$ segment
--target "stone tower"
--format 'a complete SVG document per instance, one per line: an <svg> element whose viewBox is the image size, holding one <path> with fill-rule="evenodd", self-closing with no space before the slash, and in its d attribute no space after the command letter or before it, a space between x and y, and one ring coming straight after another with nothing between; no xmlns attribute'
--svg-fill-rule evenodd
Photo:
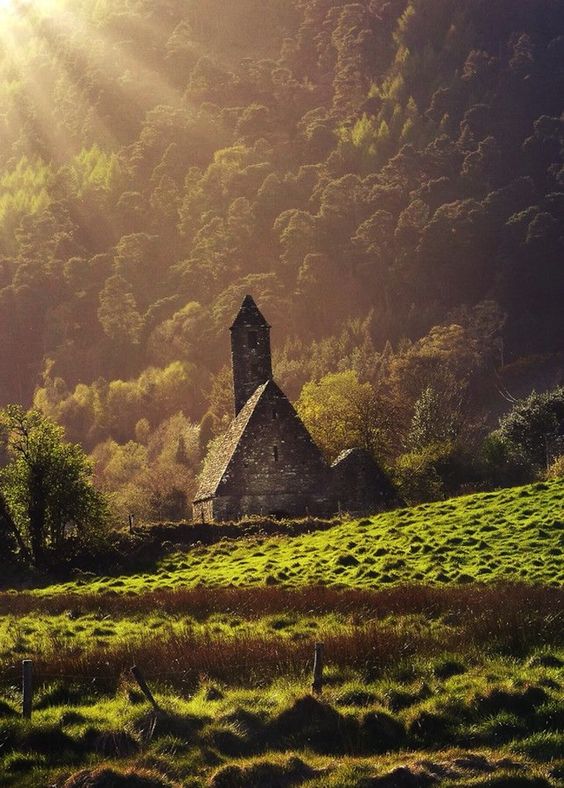
<svg viewBox="0 0 564 788"><path fill-rule="evenodd" d="M237 415L259 386L272 379L272 371L270 341L270 326L262 315L251 296L247 295L231 328L232 367L233 371L235 410Z"/></svg>

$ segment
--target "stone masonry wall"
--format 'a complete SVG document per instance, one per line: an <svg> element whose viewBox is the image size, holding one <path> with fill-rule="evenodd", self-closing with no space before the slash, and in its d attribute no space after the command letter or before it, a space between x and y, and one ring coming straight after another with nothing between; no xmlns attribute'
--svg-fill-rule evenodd
<svg viewBox="0 0 564 788"><path fill-rule="evenodd" d="M246 514L281 515L327 514L334 509L330 480L332 473L289 402L276 387L272 387L259 404L237 448L231 465L218 490L218 498L214 505L214 519L221 519L220 510L230 510L230 515L236 518L242 511Z"/></svg>
<svg viewBox="0 0 564 788"><path fill-rule="evenodd" d="M272 377L272 370L270 344L270 328L266 325L255 325L251 323L239 325L231 329L232 360L235 406L236 414L240 411L259 385L264 383Z"/></svg>

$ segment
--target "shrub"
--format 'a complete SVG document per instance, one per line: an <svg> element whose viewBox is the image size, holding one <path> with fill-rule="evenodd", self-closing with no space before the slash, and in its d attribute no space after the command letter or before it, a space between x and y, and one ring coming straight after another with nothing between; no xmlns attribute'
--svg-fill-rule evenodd
<svg viewBox="0 0 564 788"><path fill-rule="evenodd" d="M445 494L445 488L439 470L453 451L450 443L440 444L430 444L423 449L407 453L398 458L395 470L395 480L400 496L410 503L424 502L442 499Z"/></svg>
<svg viewBox="0 0 564 788"><path fill-rule="evenodd" d="M517 402L509 413L501 419L498 434L502 442L508 446L510 452L519 457L525 465L537 469L545 468L549 455L562 446L561 426L564 422L564 386L539 394L534 392L527 398Z"/></svg>
<svg viewBox="0 0 564 788"><path fill-rule="evenodd" d="M490 485L506 487L505 486L524 484L533 480L536 476L520 454L513 452L498 431L494 431L487 436L482 445L480 452L484 475Z"/></svg>
<svg viewBox="0 0 564 788"><path fill-rule="evenodd" d="M564 477L564 454L559 454L549 467L546 474L547 479L555 479L559 478Z"/></svg>

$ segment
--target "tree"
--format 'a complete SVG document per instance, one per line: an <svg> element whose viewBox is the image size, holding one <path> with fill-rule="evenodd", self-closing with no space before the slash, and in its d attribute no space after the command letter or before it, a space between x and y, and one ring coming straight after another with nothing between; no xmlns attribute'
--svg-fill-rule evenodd
<svg viewBox="0 0 564 788"><path fill-rule="evenodd" d="M538 470L543 468L548 469L551 462L561 452L564 445L564 387L559 387L551 391L538 394L534 392L528 397L517 402L509 413L500 420L500 427L496 434L509 453L526 465Z"/></svg>
<svg viewBox="0 0 564 788"><path fill-rule="evenodd" d="M427 445L448 441L457 437L460 415L454 407L431 386L427 386L415 403L411 425L407 440L408 447L416 451L424 449Z"/></svg>
<svg viewBox="0 0 564 788"><path fill-rule="evenodd" d="M345 449L356 447L364 448L370 452L378 459L389 454L394 419L389 409L389 404L377 396L370 382L361 383L355 371L348 370L343 372L325 375L319 382L310 382L305 385L296 404L296 410L315 441L329 460L333 460Z"/></svg>
<svg viewBox="0 0 564 788"><path fill-rule="evenodd" d="M137 308L136 302L128 283L121 275L115 274L107 279L104 288L100 294L100 305L98 311L98 318L105 334L122 348L139 343L139 336L142 324L142 320Z"/></svg>
<svg viewBox="0 0 564 788"><path fill-rule="evenodd" d="M0 472L0 519L7 527L19 549L21 556L39 566L44 565L48 551L56 555L70 539L84 543L103 532L108 518L108 510L105 498L92 484L90 462L79 445L64 441L64 431L37 411L26 411L18 405L10 405L0 412L0 425L8 463Z"/></svg>

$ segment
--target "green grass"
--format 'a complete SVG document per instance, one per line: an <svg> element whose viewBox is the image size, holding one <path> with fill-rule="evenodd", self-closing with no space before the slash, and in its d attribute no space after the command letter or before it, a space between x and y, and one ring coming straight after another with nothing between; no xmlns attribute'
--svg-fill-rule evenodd
<svg viewBox="0 0 564 788"><path fill-rule="evenodd" d="M85 591L91 593L137 593L150 590L196 587L275 585L298 586L319 584L363 588L413 583L438 584L477 582L488 583L504 580L560 585L564 579L562 552L564 536L564 479L499 491L468 496L381 514L371 518L347 522L327 530L299 536L225 540L217 544L167 556L159 562L152 573L65 583L38 590L41 595Z"/></svg>
<svg viewBox="0 0 564 788"><path fill-rule="evenodd" d="M122 679L115 694L78 698L41 696L32 725L0 711L1 736L0 768L5 786L52 784L54 774L67 775L85 765L112 762L116 768L150 769L160 779L183 785L240 784L217 781L216 775L251 770L243 785L263 784L252 769L266 769L265 785L276 785L276 768L302 770L294 784L355 786L357 780L407 765L417 771L423 763L447 765L453 785L458 778L481 780L485 773L519 773L551 783L550 774L560 767L564 734L558 730L557 714L562 721L560 669L541 665L530 658L519 660L498 657L473 663L457 654L458 673L444 676L445 662L453 663L453 654L390 665L378 678L368 679L361 669L328 669L323 697L317 701L307 695L307 674L300 679L281 677L261 686L243 688L202 678L189 694L170 693L165 686L153 685L162 711L156 719L130 679ZM3 705L15 707L15 698L7 692Z"/></svg>
<svg viewBox="0 0 564 788"><path fill-rule="evenodd" d="M151 573L84 579L30 591L0 593L0 783L10 788L64 784L71 774L84 770L98 774L68 783L69 788L85 784L233 788L246 785L345 788L355 785L408 784L503 788L558 786L564 772L564 734L561 560L564 484L562 480L390 512L298 536L240 538L165 556ZM19 717L19 660L34 659L36 695L32 725ZM313 644L324 641L327 664L322 698L309 696ZM134 661L143 669L163 711L156 717L128 673Z"/></svg>
<svg viewBox="0 0 564 788"><path fill-rule="evenodd" d="M273 615L250 620L231 613L215 613L201 621L184 614L171 614L148 611L145 615L110 617L102 611L88 614L38 615L37 611L24 615L6 615L0 617L0 668L32 654L53 655L78 650L82 653L95 649L114 648L126 644L133 650L149 638L163 639L189 636L198 639L213 638L217 640L247 639L275 637L282 640L297 641L315 636L321 639L328 634L337 635L351 630L351 616L343 614L332 614L310 617L291 611L282 615ZM362 624L361 630L370 625L369 621Z"/></svg>

